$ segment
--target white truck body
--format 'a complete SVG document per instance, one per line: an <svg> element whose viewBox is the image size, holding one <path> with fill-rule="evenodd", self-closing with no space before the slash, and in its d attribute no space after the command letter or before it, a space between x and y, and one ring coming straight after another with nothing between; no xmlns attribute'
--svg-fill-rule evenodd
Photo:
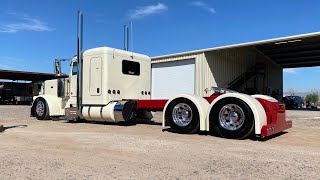
<svg viewBox="0 0 320 180"><path fill-rule="evenodd" d="M174 131L182 133L194 133L198 131L214 131L222 137L237 139L245 138L253 134L261 136L269 136L289 128L292 126L291 121L285 121L285 106L273 98L265 95L259 95L251 96L239 93L227 93L227 91L220 89L209 97L202 97L191 94L179 94L170 100L164 99L157 100L151 99L151 60L148 56L131 52L108 47L102 47L90 49L82 52L82 28L78 29L78 57L72 59L69 78L45 81L40 95L35 97L31 110L31 114L41 120L57 117L62 117L78 119L82 119L90 121L103 121L112 122L129 121L137 117L148 118L152 118L151 111L164 111L163 116L163 127L169 125ZM82 27L82 17L81 13L79 13L80 22L78 26Z"/></svg>
<svg viewBox="0 0 320 180"><path fill-rule="evenodd" d="M151 70L150 57L135 53L107 47L100 47L85 51L83 54L83 82L82 105L83 117L88 120L114 121L114 118L106 114L111 114L111 106L115 106L110 102L116 102L121 101L124 99L150 99L151 97L150 87L151 77ZM49 116L65 116L66 112L65 109L77 107L77 62L75 57L71 63L70 74L69 78L62 80L51 80L45 81L43 90L39 96L35 96L34 100L40 97L46 100L49 107ZM59 83L63 83L63 95L59 97L58 95ZM100 109L105 113L100 114Z"/></svg>

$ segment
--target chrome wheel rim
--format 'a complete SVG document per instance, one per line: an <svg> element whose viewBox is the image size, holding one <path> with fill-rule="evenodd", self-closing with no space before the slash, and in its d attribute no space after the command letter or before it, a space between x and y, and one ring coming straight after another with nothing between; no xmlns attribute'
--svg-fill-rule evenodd
<svg viewBox="0 0 320 180"><path fill-rule="evenodd" d="M43 101L38 101L36 107L36 112L38 116L43 116L45 109L45 105Z"/></svg>
<svg viewBox="0 0 320 180"><path fill-rule="evenodd" d="M228 104L224 106L223 106L220 111L219 114L219 120L221 127L222 127L227 130L234 131L240 129L243 125L245 120L245 116L243 111L242 108L235 104Z"/></svg>
<svg viewBox="0 0 320 180"><path fill-rule="evenodd" d="M191 107L188 104L184 103L178 103L173 109L172 114L173 122L177 125L181 127L184 127L190 124L193 116Z"/></svg>

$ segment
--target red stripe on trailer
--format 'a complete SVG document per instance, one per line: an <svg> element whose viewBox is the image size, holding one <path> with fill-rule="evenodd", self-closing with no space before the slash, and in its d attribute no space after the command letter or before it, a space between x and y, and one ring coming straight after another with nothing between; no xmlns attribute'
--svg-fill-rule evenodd
<svg viewBox="0 0 320 180"><path fill-rule="evenodd" d="M168 99L160 99L156 100L137 100L137 109L141 109L153 111L162 111L164 109L165 105L168 101ZM213 95L209 97L203 97L210 103L219 96L220 96L220 94L218 95Z"/></svg>
<svg viewBox="0 0 320 180"><path fill-rule="evenodd" d="M165 105L168 101L167 99L162 99L164 100L137 100L137 109L143 109L153 111L162 111L164 109Z"/></svg>

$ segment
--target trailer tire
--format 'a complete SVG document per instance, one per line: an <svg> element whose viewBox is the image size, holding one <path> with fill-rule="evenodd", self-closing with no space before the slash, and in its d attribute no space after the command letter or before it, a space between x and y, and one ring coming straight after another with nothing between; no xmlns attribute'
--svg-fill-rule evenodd
<svg viewBox="0 0 320 180"><path fill-rule="evenodd" d="M216 133L220 136L225 138L234 139L243 139L253 134L254 128L254 116L252 111L248 104L241 100L237 98L231 97L227 97L229 98L224 98L220 100L214 105L210 111L209 120L211 126Z"/></svg>
<svg viewBox="0 0 320 180"><path fill-rule="evenodd" d="M165 111L165 119L169 126L177 133L190 134L197 132L199 129L200 124L199 121L199 112L196 106L191 100L184 98L177 98L170 102Z"/></svg>
<svg viewBox="0 0 320 180"><path fill-rule="evenodd" d="M48 105L45 99L40 97L41 98L37 98L34 103L34 115L36 116L37 120L49 120L50 118L49 114L49 110Z"/></svg>

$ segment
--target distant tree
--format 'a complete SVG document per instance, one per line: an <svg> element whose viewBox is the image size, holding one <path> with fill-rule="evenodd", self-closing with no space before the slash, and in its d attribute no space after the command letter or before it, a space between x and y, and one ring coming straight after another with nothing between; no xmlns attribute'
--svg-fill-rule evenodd
<svg viewBox="0 0 320 180"><path fill-rule="evenodd" d="M298 93L297 92L295 89L291 88L287 90L286 93L288 96L294 96Z"/></svg>
<svg viewBox="0 0 320 180"><path fill-rule="evenodd" d="M319 94L316 92L312 92L306 96L305 100L310 102L311 103L318 103L319 99Z"/></svg>

